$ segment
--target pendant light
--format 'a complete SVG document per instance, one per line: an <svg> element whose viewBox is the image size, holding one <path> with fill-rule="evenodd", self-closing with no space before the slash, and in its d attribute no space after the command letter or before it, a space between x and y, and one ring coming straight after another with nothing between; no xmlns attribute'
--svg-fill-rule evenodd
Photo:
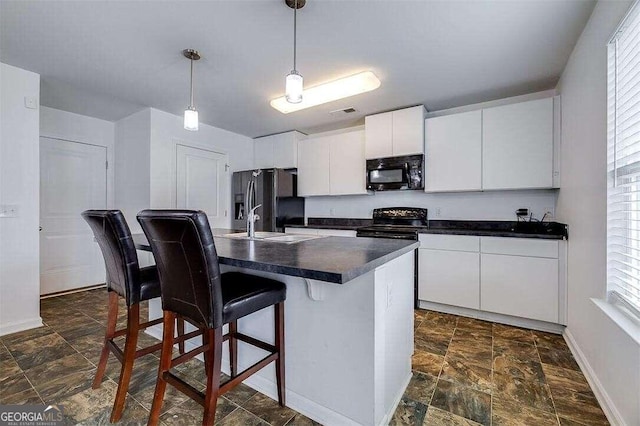
<svg viewBox="0 0 640 426"><path fill-rule="evenodd" d="M197 131L199 127L198 124L198 112L195 107L194 102L193 77L193 63L201 58L197 50L191 49L185 49L182 53L186 58L190 60L190 102L188 107L184 113L184 129L192 131Z"/></svg>
<svg viewBox="0 0 640 426"><path fill-rule="evenodd" d="M296 65L297 29L297 10L306 4L306 0L285 0L287 6L294 9L294 20L293 65L293 70L286 76L285 95L287 102L295 104L302 102L303 92L303 78L296 69Z"/></svg>

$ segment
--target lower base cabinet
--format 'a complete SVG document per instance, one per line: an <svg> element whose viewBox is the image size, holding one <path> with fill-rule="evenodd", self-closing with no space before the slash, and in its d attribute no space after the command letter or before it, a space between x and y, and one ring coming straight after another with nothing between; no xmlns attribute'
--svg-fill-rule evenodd
<svg viewBox="0 0 640 426"><path fill-rule="evenodd" d="M287 227L285 229L285 233L294 234L313 235L328 236L351 237L356 237L356 231L354 230L326 229L328 228L297 228Z"/></svg>
<svg viewBox="0 0 640 426"><path fill-rule="evenodd" d="M418 300L535 320L562 324L566 323L566 242L556 240L541 240L520 238L482 237L421 234L418 264Z"/></svg>
<svg viewBox="0 0 640 426"><path fill-rule="evenodd" d="M480 310L556 323L559 321L559 279L558 259L490 254L481 254L481 281Z"/></svg>
<svg viewBox="0 0 640 426"><path fill-rule="evenodd" d="M479 268L480 260L479 253L455 251L420 249L418 258L419 278L418 299L474 309L480 309L480 272Z"/></svg>

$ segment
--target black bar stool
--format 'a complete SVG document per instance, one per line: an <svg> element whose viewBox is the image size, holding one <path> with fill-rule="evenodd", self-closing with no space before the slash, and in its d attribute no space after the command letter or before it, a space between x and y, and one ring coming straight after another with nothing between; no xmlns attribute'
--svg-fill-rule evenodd
<svg viewBox="0 0 640 426"><path fill-rule="evenodd" d="M161 349L162 342L136 351L139 330L161 323L162 319L140 323L140 302L160 296L160 285L156 266L140 268L136 251L129 228L121 211L117 210L87 210L81 214L91 228L102 252L107 272L106 283L109 297L108 301L109 305L104 343L92 387L96 389L101 385L109 355L111 351L122 364L117 391L110 419L111 422L118 421L122 416L134 362L138 358ZM124 297L127 307L127 325L125 329L116 330L118 315L118 297ZM114 342L114 338L125 335L124 351ZM184 330L183 319L178 319L178 330Z"/></svg>
<svg viewBox="0 0 640 426"><path fill-rule="evenodd" d="M284 335L284 301L286 297L286 286L281 282L252 275L234 272L221 274L215 244L206 214L201 211L157 210L143 210L137 217L150 243L159 271L164 322L163 344L155 393L148 424L157 426L167 382L189 396L204 407L203 425L214 425L217 398L275 360L279 405L285 406ZM275 346L237 332L237 319L273 305L275 310ZM174 320L177 314L203 328L203 345L172 360L172 347L174 343ZM206 393L202 393L171 373L170 369L200 354L204 353L207 376ZM266 357L242 372L237 372L237 339L270 352ZM231 379L224 383L220 383L222 343L229 339ZM229 324L229 333L222 335L223 324Z"/></svg>

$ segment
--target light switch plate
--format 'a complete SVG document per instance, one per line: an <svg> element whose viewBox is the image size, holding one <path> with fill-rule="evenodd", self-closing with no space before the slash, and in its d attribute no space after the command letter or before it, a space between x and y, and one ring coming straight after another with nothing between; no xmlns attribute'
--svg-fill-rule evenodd
<svg viewBox="0 0 640 426"><path fill-rule="evenodd" d="M19 206L17 205L0 205L0 218L5 218L18 217L19 210Z"/></svg>
<svg viewBox="0 0 640 426"><path fill-rule="evenodd" d="M32 97L26 96L24 98L25 107L29 109L37 109L38 105L38 102L36 97Z"/></svg>

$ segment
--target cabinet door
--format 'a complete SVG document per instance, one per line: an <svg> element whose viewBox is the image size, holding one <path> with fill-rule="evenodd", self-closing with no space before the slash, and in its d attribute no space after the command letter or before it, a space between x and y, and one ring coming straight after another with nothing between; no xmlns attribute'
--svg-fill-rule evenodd
<svg viewBox="0 0 640 426"><path fill-rule="evenodd" d="M299 137L297 132L289 132L273 136L273 167L280 168L297 168L297 144Z"/></svg>
<svg viewBox="0 0 640 426"><path fill-rule="evenodd" d="M492 108L483 110L483 189L552 188L553 182L553 98L532 101Z"/></svg>
<svg viewBox="0 0 640 426"><path fill-rule="evenodd" d="M348 237L356 237L356 231L352 230L327 229L322 228L324 229L317 229L317 235L329 236Z"/></svg>
<svg viewBox="0 0 640 426"><path fill-rule="evenodd" d="M330 144L329 137L319 137L310 139L303 140L298 143L298 195L303 196L330 195Z"/></svg>
<svg viewBox="0 0 640 426"><path fill-rule="evenodd" d="M482 189L482 110L432 118L425 120L425 192L452 191L473 191Z"/></svg>
<svg viewBox="0 0 640 426"><path fill-rule="evenodd" d="M330 195L363 194L367 193L366 188L366 161L364 157L365 145L365 138L364 131L355 131L332 136L330 140Z"/></svg>
<svg viewBox="0 0 640 426"><path fill-rule="evenodd" d="M488 254L482 253L481 258L481 301L480 306L482 310L532 319L557 323L559 319L558 306L559 295L558 288L558 259Z"/></svg>
<svg viewBox="0 0 640 426"><path fill-rule="evenodd" d="M418 286L418 298L422 300L475 309L480 309L480 253L424 249L419 249L418 270L419 281Z"/></svg>
<svg viewBox="0 0 640 426"><path fill-rule="evenodd" d="M392 112L392 148L393 156L397 156L417 154L422 154L424 151L424 109L421 105L416 107L408 108Z"/></svg>
<svg viewBox="0 0 640 426"><path fill-rule="evenodd" d="M270 168L274 167L274 136L265 136L267 137L256 138L254 141L254 168L258 169L263 168Z"/></svg>
<svg viewBox="0 0 640 426"><path fill-rule="evenodd" d="M390 112L365 117L365 137L366 141L365 150L365 159L371 159L389 157L393 155L392 146L392 139L393 135L392 124L392 113Z"/></svg>

